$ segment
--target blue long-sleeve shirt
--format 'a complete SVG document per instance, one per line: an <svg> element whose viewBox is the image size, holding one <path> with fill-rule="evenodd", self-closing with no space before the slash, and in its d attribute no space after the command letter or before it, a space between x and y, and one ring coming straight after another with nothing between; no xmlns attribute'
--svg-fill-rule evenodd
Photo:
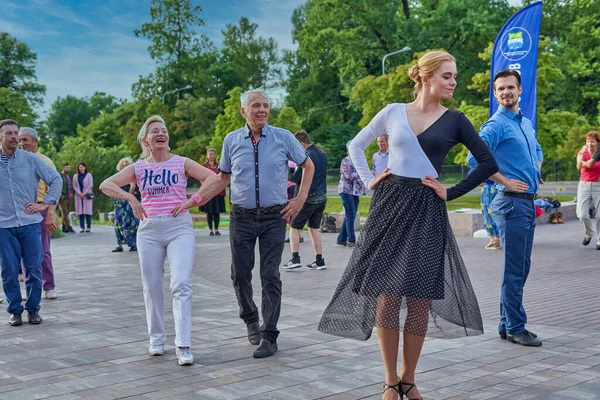
<svg viewBox="0 0 600 400"><path fill-rule="evenodd" d="M529 188L524 193L535 194L538 190L541 177L539 162L543 162L543 156L541 147L537 141L534 128L530 120L524 117L521 112L517 113L500 106L495 114L481 126L480 136L491 150L495 157L499 167L499 173L509 179L515 179L526 183ZM477 165L476 159L469 153L467 157L468 164L473 168ZM496 183L497 190L504 190L504 186Z"/></svg>
<svg viewBox="0 0 600 400"><path fill-rule="evenodd" d="M53 205L57 204L61 193L62 185L62 180L57 171L49 166L39 157L33 153L22 150L16 150L6 164L0 161L0 228L13 228L41 222L43 218L39 213L31 214L25 214L26 203L35 203L37 199L39 180L44 181L49 187L42 203Z"/></svg>

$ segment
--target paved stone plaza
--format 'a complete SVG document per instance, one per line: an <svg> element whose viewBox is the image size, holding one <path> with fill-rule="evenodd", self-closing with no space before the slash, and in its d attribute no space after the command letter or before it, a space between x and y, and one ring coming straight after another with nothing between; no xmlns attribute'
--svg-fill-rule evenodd
<svg viewBox="0 0 600 400"><path fill-rule="evenodd" d="M284 290L278 354L260 361L252 358L254 347L247 343L244 323L237 317L237 304L230 281L229 236L209 237L205 230L197 230L196 267L193 278L193 349L197 363L190 367L178 367L174 351L172 314L166 313L168 344L164 357L147 356L147 338L141 282L136 253L110 253L115 244L112 228L94 226L91 234L79 234L52 241L59 300L42 302L43 325L10 327L4 321L0 325L0 399L224 399L380 399L383 371L376 335L367 342L340 339L316 332L317 323L344 269L351 250L335 245L336 234L324 234L325 258L329 267L326 271L282 271ZM484 250L485 239L457 238L479 299L486 326L486 335L454 340L427 340L419 366L417 383L426 399L600 399L600 254L593 246L581 247L582 232L578 221L560 225L544 225L537 228L532 270L526 289L525 303L530 320L528 326L545 342L542 348L525 348L500 340L495 332L502 253ZM301 245L302 263L313 261L309 240ZM256 304L260 304L260 282L256 273ZM168 291L169 271L166 265L164 288ZM287 248L283 262L290 254Z"/></svg>

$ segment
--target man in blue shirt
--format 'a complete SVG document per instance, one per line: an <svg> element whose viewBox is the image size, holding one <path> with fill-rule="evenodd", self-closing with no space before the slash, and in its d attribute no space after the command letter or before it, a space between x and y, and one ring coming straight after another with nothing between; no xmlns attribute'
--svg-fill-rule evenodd
<svg viewBox="0 0 600 400"><path fill-rule="evenodd" d="M60 196L62 181L57 171L49 166L35 154L18 149L19 139L17 121L3 119L0 123L0 139L1 143L0 162L0 231L0 257L3 288L8 301L9 325L14 326L21 325L23 308L18 276L22 260L26 275L27 301L24 308L28 311L28 320L30 324L39 324L43 321L39 314L42 291L42 248L40 222L44 219L39 213L47 210L45 222L49 232L54 232L57 228L54 218L54 212ZM41 203L36 203L40 179L50 187Z"/></svg>
<svg viewBox="0 0 600 400"><path fill-rule="evenodd" d="M530 270L532 245L536 226L534 200L539 184L543 183L540 172L543 160L542 150L537 140L531 121L523 116L519 109L519 97L522 91L519 73L513 70L504 70L497 73L493 81L494 95L499 104L498 110L481 128L480 136L492 151L499 165L499 172L490 177L497 183L498 193L491 205L493 218L498 226L505 257L501 289L499 333L501 338L525 346L541 346L542 343L533 332L527 330L525 326L527 321L526 313L522 303L524 286ZM468 161L471 166L477 165L473 158L469 153Z"/></svg>
<svg viewBox="0 0 600 400"><path fill-rule="evenodd" d="M373 154L372 161L372 172L374 176L380 175L387 167L389 155L388 148L388 136L389 135L385 134L377 138L377 144L380 150Z"/></svg>
<svg viewBox="0 0 600 400"><path fill-rule="evenodd" d="M244 127L230 133L225 137L219 167L223 190L231 182L230 193L231 206L230 225L230 241L232 256L232 279L240 310L239 316L246 322L249 342L259 346L253 354L255 358L269 357L277 351L277 323L280 315L282 287L279 268L284 247L286 223L294 219L306 201L314 172L314 165L292 133L286 130L268 125L269 99L263 90L251 90L241 94L241 113L247 121ZM253 299L252 272L254 265L255 244L258 238L259 243L263 325L259 329L259 315ZM294 162L304 170L298 196L288 201L287 193L288 159Z"/></svg>

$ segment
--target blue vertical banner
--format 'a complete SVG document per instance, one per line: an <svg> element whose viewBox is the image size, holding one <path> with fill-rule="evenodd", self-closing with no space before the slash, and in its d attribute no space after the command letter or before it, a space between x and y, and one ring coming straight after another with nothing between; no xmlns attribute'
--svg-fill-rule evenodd
<svg viewBox="0 0 600 400"><path fill-rule="evenodd" d="M536 90L537 73L538 45L542 14L542 2L538 1L523 8L513 15L502 28L496 38L493 49L491 61L490 94L490 117L496 112L498 106L493 93L493 79L496 73L505 69L516 70L521 74L522 90L520 108L525 117L532 121L534 128L536 128L537 88Z"/></svg>

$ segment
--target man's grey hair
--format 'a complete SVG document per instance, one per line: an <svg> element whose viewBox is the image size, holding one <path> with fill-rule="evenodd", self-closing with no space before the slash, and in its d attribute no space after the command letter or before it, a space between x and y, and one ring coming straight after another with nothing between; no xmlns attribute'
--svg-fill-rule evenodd
<svg viewBox="0 0 600 400"><path fill-rule="evenodd" d="M382 134L384 135L380 135L379 137L383 137L387 143L388 141L389 143L389 135L387 134Z"/></svg>
<svg viewBox="0 0 600 400"><path fill-rule="evenodd" d="M253 94L257 93L263 96L266 100L269 105L270 105L270 101L268 96L266 92L262 89L251 89L241 94L240 99L241 107L247 110L249 105L248 103L250 95Z"/></svg>
<svg viewBox="0 0 600 400"><path fill-rule="evenodd" d="M38 132L34 129L30 127L23 127L19 129L19 135L22 135L20 134L25 133L29 135L32 139L40 141L39 140L39 136Z"/></svg>

